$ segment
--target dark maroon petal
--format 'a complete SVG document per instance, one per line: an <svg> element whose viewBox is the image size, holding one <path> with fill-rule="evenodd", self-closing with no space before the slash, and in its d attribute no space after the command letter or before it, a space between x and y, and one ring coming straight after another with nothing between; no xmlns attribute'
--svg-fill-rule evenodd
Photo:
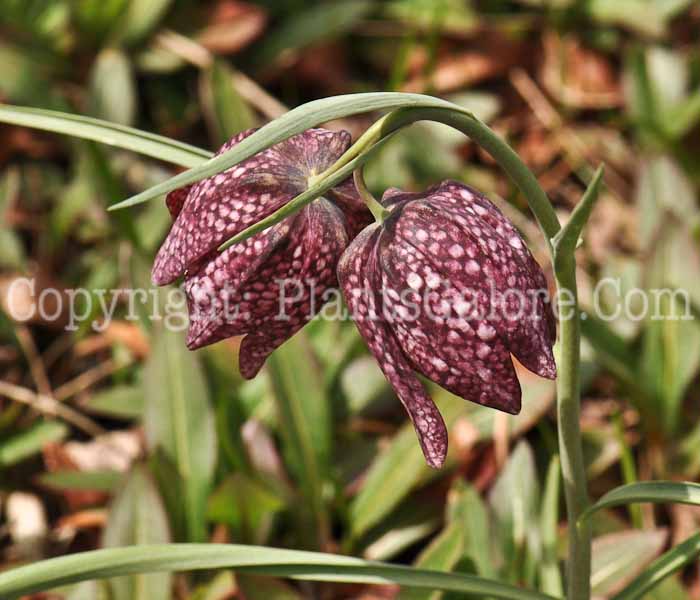
<svg viewBox="0 0 700 600"><path fill-rule="evenodd" d="M350 239L354 239L364 228L373 222L373 218L365 203L360 197L351 177L326 193L324 196L338 206L342 211L347 224L346 228Z"/></svg>
<svg viewBox="0 0 700 600"><path fill-rule="evenodd" d="M338 261L348 242L342 214L339 209L323 198L308 206L299 213L297 227L303 227L304 235L299 245L289 247L285 255L293 258L285 276L288 281L285 296L289 300L282 306L279 294L281 277L272 278L276 289L273 303L263 296L257 303L253 312L260 320L260 327L244 339L241 345L239 361L242 375L248 379L255 376L271 352L292 336L314 317L324 304L326 291L336 285L336 269ZM270 274L263 268L257 278L260 284L270 282Z"/></svg>
<svg viewBox="0 0 700 600"><path fill-rule="evenodd" d="M451 392L474 402L514 414L519 413L521 392L509 352L495 329L486 318L471 318L473 307L475 313L488 307L488 297L481 293L464 296L452 285L449 272L450 256L446 251L443 256L436 256L420 241L421 233L428 225L415 219L415 211L408 210L414 205L407 205L394 225L380 240L379 258L384 294L385 312L392 321L391 326L404 352L416 370ZM475 278L472 289L479 291L484 282ZM446 248L453 241L446 237L447 244L439 248Z"/></svg>
<svg viewBox="0 0 700 600"><path fill-rule="evenodd" d="M338 266L338 276L343 293L359 331L366 341L370 350L407 411L413 423L426 460L431 467L439 468L444 462L447 450L447 431L443 420L437 408L414 373L409 363L388 326L376 312L377 303L376 290L376 243L381 231L378 225L373 225L361 232L343 255Z"/></svg>
<svg viewBox="0 0 700 600"><path fill-rule="evenodd" d="M195 262L232 236L272 213L305 189L308 177L322 171L333 163L350 144L348 132L335 133L318 129L312 129L278 144L223 172L194 184L155 260L152 275L154 285L164 285L173 281ZM218 153L229 149L253 132L249 130L240 134L227 143Z"/></svg>
<svg viewBox="0 0 700 600"><path fill-rule="evenodd" d="M189 195L192 185L190 185L176 189L166 195L166 205L172 218L176 219L180 212L188 195Z"/></svg>
<svg viewBox="0 0 700 600"><path fill-rule="evenodd" d="M245 377L253 377L271 352L305 325L322 306L325 292L336 283L335 271L338 260L347 243L342 212L322 198L273 228L227 250L214 258L186 279L185 286L191 316L187 342L189 349L198 348L235 335L250 334L241 344L240 370Z"/></svg>
<svg viewBox="0 0 700 600"><path fill-rule="evenodd" d="M425 211L424 218L434 226L435 235L448 234L448 242L440 241L447 251L446 261L466 261L465 266L475 270L474 261L480 266L496 302L493 307L496 318L491 320L510 351L530 370L543 377L554 378L557 374L551 346L553 340L552 312L543 300L547 287L543 272L530 253L526 244L516 229L494 205L479 193L458 182L445 182L432 192L426 203L436 211ZM472 278L463 269L450 279L457 284L461 282L471 283ZM458 234L451 235L455 229L462 231L463 248L452 244Z"/></svg>
<svg viewBox="0 0 700 600"><path fill-rule="evenodd" d="M290 230L294 219L288 219L271 228L227 249L222 253L213 253L209 260L203 259L200 264L187 275L184 285L190 316L190 326L187 338L187 346L191 349L196 349L228 337L246 332L253 317L250 313L251 303L247 298L246 293L256 294L259 282L255 281L258 271L276 250L288 247Z"/></svg>
<svg viewBox="0 0 700 600"><path fill-rule="evenodd" d="M253 379L258 373L271 353L291 337L299 328L293 329L283 326L281 327L269 327L262 331L250 333L244 337L240 345L239 358L239 369L242 376L246 379Z"/></svg>

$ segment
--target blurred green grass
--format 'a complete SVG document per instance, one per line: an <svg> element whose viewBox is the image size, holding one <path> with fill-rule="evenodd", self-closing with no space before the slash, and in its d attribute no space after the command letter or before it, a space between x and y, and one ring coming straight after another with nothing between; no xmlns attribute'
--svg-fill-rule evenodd
<svg viewBox="0 0 700 600"><path fill-rule="evenodd" d="M518 417L506 417L433 390L451 431L451 453L444 471L428 470L403 412L351 324L316 321L277 352L259 378L246 383L237 375L236 340L188 354L180 335L149 321L148 314L165 301L166 290L140 308L118 299L116 324L98 334L85 323L72 332L40 320L16 323L8 311L8 289L18 276L36 277L38 286L95 290L148 286L150 262L170 223L164 205L156 203L116 216L105 207L173 174L167 164L91 143L6 125L0 126L0 283L4 308L0 315L0 379L31 393L23 404L9 387L0 402L0 492L3 557L7 566L45 556L123 543L214 540L335 551L502 579L553 593L558 583L559 498L547 473L556 449L552 383L523 373L524 410ZM570 211L599 161L608 163L607 186L580 254L582 301L592 313L595 285L606 277L620 278L623 289L679 288L686 290L695 320L589 319L585 322L583 423L589 474L595 496L622 482L651 478L697 480L700 473L699 393L700 315L700 10L689 0L503 0L279 1L0 0L0 101L90 115L212 149L240 130L266 122L290 107L318 97L351 91L404 90L437 94L469 107L509 139L535 172L563 215ZM368 184L378 193L390 185L416 190L443 177L458 177L485 191L510 215L542 258L525 205L488 157L442 126L416 125L390 142L367 168ZM60 591L66 598L259 598L438 597L433 594L317 583L304 585L211 574L166 576L154 574ZM595 515L594 580L599 595L614 593L667 547L698 530L699 514L691 509L643 510L637 515L614 509ZM696 572L665 581L649 598L688 598L698 582ZM36 511L31 535L24 534L13 505L23 492ZM41 409L46 396L88 421ZM365 117L334 123L357 135L371 122ZM658 303L663 314L686 310L674 297ZM613 310L613 290L607 289L601 302Z"/></svg>

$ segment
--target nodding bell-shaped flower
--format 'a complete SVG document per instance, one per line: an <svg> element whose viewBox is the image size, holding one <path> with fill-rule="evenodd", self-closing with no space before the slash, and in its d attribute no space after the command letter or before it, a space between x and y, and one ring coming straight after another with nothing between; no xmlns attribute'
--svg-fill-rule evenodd
<svg viewBox="0 0 700 600"><path fill-rule="evenodd" d="M153 262L152 279L155 285L165 285L185 274L184 286L190 319L187 348L195 349L232 336L246 334L241 344L239 364L242 375L247 378L255 376L271 352L298 331L321 308L325 290L337 286L336 265L351 238L371 221L371 215L348 180L281 222L218 254L217 249L226 240L280 208L308 187L308 178L329 168L351 144L349 133L312 129L276 145L221 173L170 193L165 200L175 223ZM250 129L236 136L220 149L219 155L255 132Z"/></svg>
<svg viewBox="0 0 700 600"><path fill-rule="evenodd" d="M349 246L337 266L342 292L359 330L411 418L428 464L440 468L447 453L447 431L442 417L417 376L416 371L459 397L514 414L520 411L521 392L511 356L542 377L555 378L556 371L552 348L556 333L544 275L512 223L479 192L457 182L447 181L422 193L405 193L395 189L387 190L381 202L388 213L384 221L367 226Z"/></svg>

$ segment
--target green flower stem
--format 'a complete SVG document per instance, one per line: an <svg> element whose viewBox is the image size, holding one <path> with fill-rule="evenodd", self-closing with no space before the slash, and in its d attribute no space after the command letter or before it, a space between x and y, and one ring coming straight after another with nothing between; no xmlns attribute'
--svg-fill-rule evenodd
<svg viewBox="0 0 700 600"><path fill-rule="evenodd" d="M554 272L557 286L560 350L557 362L557 408L559 445L569 528L569 548L567 564L567 600L588 600L590 596L591 552L591 529L587 521L577 526L580 517L587 510L589 503L586 482L586 474L583 458L580 425L580 317L578 305L574 255L570 254L566 259L560 259L560 263Z"/></svg>
<svg viewBox="0 0 700 600"><path fill-rule="evenodd" d="M280 221L321 195L324 192L313 192L321 188L325 191L330 188L329 181L339 182L341 173L348 177L351 171L368 161L368 152L374 152L379 144L404 127L418 121L426 120L444 123L462 132L490 153L511 178L526 198L545 236L548 246L552 251L552 239L561 229L557 216L549 200L535 177L511 148L489 127L467 111L448 108L405 107L395 110L378 121L361 136L353 146L326 171L309 179L309 189L260 222L241 232L223 244L222 249L246 239L255 233Z"/></svg>
<svg viewBox="0 0 700 600"><path fill-rule="evenodd" d="M572 600L588 600L590 596L591 533L589 521L580 523L580 519L590 505L586 487L586 475L583 457L580 426L580 316L577 293L575 251L579 238L597 198L604 170L599 167L585 193L564 227L552 239L552 258L557 289L560 348L557 383L558 433L569 525L569 554L567 564L567 599Z"/></svg>
<svg viewBox="0 0 700 600"><path fill-rule="evenodd" d="M362 171L362 166L353 173L355 187L363 200L374 217L376 222L381 223L384 221L389 212L381 204L371 193L367 188Z"/></svg>

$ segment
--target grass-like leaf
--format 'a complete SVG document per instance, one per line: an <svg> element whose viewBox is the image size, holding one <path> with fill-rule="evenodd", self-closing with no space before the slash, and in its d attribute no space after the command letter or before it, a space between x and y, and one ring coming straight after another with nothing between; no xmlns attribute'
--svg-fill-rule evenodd
<svg viewBox="0 0 700 600"><path fill-rule="evenodd" d="M612 598L615 600L635 600L644 596L667 577L678 571L695 560L700 556L700 533L697 533L661 556L623 590Z"/></svg>
<svg viewBox="0 0 700 600"><path fill-rule="evenodd" d="M170 544L166 545L146 545L84 552L38 562L0 573L0 597L11 600L23 595L80 581L156 571L183 571L224 568L230 568L240 572L320 581L383 584L392 583L410 587L459 592L509 600L553 600L551 596L472 576L432 571L368 561L348 556L241 545L209 544Z"/></svg>
<svg viewBox="0 0 700 600"><path fill-rule="evenodd" d="M0 122L33 128L90 140L136 152L171 163L187 167L195 167L212 156L210 152L169 138L117 124L85 116L55 111L0 104Z"/></svg>
<svg viewBox="0 0 700 600"><path fill-rule="evenodd" d="M606 494L584 512L581 517L582 520L589 518L592 514L601 509L634 503L675 503L700 505L700 484L688 482L662 481L650 481L634 483L618 487Z"/></svg>
<svg viewBox="0 0 700 600"><path fill-rule="evenodd" d="M554 238L553 243L557 254L567 257L572 256L577 244L582 231L588 220L592 209L599 195L599 190L603 175L603 166L601 165L596 172L581 200L576 206L567 222Z"/></svg>
<svg viewBox="0 0 700 600"><path fill-rule="evenodd" d="M142 203L189 184L216 174L231 167L277 143L311 128L335 119L373 111L390 110L401 108L438 108L449 109L458 113L471 114L464 108L441 99L425 95L389 92L340 95L309 102L294 109L264 126L230 150L202 164L175 176L111 207L112 211Z"/></svg>

